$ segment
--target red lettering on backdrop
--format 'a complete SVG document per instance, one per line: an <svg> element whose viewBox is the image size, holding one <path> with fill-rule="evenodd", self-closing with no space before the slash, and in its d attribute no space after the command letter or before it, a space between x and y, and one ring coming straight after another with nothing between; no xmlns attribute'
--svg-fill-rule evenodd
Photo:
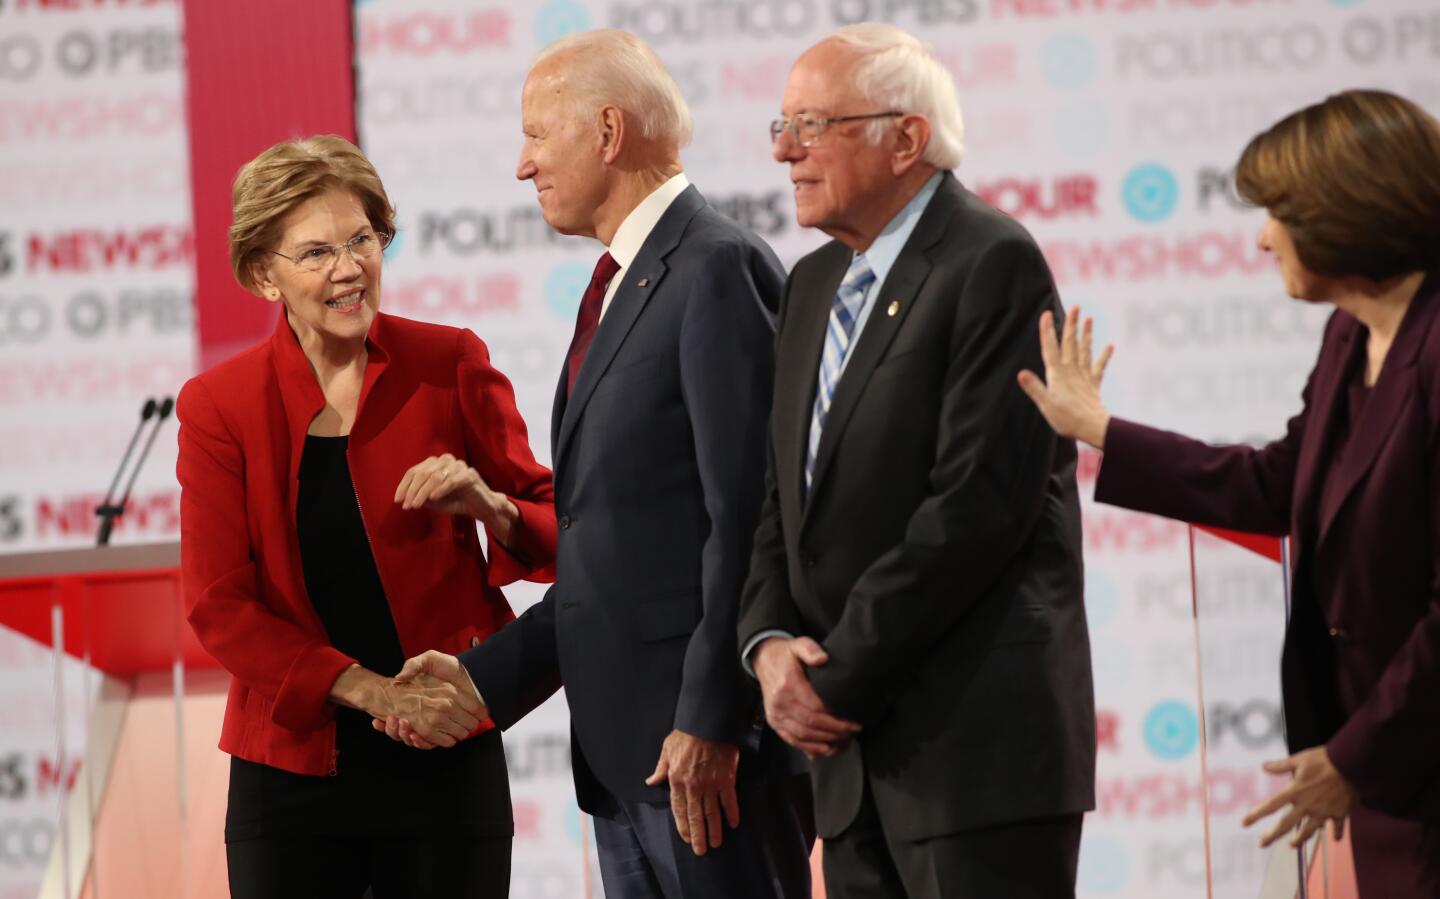
<svg viewBox="0 0 1440 899"><path fill-rule="evenodd" d="M1219 278L1260 273L1274 268L1274 261L1256 246L1250 233L1212 231L1176 237L1156 236L1135 236L1104 240L1053 240L1041 246L1057 281L1137 281L1167 278Z"/></svg>
<svg viewBox="0 0 1440 899"><path fill-rule="evenodd" d="M1100 214L1095 202L1099 182L1091 175L1077 174L1061 176L1049 179L1005 177L977 184L975 191L983 200L1001 211L1018 219L1033 217L1048 221L1056 218L1082 216L1093 217Z"/></svg>
<svg viewBox="0 0 1440 899"><path fill-rule="evenodd" d="M33 233L27 238L27 271L31 273L84 273L122 268L151 271L190 263L193 258L193 239L190 229L177 226L153 226L130 232L123 231L109 232L87 229L59 233L49 236Z"/></svg>
<svg viewBox="0 0 1440 899"><path fill-rule="evenodd" d="M73 97L56 99L8 100L0 103L0 144L11 140L84 139L107 135L129 135L152 136L174 132L182 126L184 120L179 95L152 93L124 98Z"/></svg>
<svg viewBox="0 0 1440 899"><path fill-rule="evenodd" d="M514 838L518 841L542 839L543 835L541 827L543 809L538 801L531 799L518 799L513 804L514 832Z"/></svg>
<svg viewBox="0 0 1440 899"><path fill-rule="evenodd" d="M15 11L78 11L105 8L141 7L173 4L178 0L11 0L10 7Z"/></svg>
<svg viewBox="0 0 1440 899"><path fill-rule="evenodd" d="M1084 538L1087 551L1101 551L1110 550L1134 553L1142 553L1168 549L1182 545L1187 540L1187 527L1186 523L1131 512L1115 511L1095 505L1085 513L1083 519Z"/></svg>
<svg viewBox="0 0 1440 899"><path fill-rule="evenodd" d="M385 53L408 56L427 57L444 53L459 54L481 49L502 49L511 46L512 13L503 9L487 9L461 15L455 14L422 12L383 22L367 19L362 22L359 44L361 55L374 55Z"/></svg>
<svg viewBox="0 0 1440 899"><path fill-rule="evenodd" d="M65 794L72 792L77 781L82 759L74 758L66 766L47 756L39 756L37 760L36 783L36 794L42 798L62 788Z"/></svg>
<svg viewBox="0 0 1440 899"><path fill-rule="evenodd" d="M1119 713L1109 710L1098 710L1096 716L1097 749L1113 753L1119 753L1121 749L1119 742L1121 720Z"/></svg>
<svg viewBox="0 0 1440 899"><path fill-rule="evenodd" d="M94 510L104 497L98 494L79 494L62 497L36 497L33 536L39 538L93 536L96 527ZM115 533L122 534L127 532L159 536L178 534L179 527L179 493L173 489L136 496L132 495L126 504L124 515L116 520Z"/></svg>

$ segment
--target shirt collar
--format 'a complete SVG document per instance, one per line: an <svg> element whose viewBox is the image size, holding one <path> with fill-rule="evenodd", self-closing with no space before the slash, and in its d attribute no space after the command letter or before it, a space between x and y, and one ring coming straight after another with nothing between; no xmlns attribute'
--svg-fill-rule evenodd
<svg viewBox="0 0 1440 899"><path fill-rule="evenodd" d="M688 177L682 172L673 176L658 187L630 212L617 229L607 249L621 268L628 268L653 229L669 206L689 185Z"/></svg>
<svg viewBox="0 0 1440 899"><path fill-rule="evenodd" d="M924 210L936 192L943 176L943 172L935 172L886 226L863 254L875 276L875 285L882 285L915 228Z"/></svg>

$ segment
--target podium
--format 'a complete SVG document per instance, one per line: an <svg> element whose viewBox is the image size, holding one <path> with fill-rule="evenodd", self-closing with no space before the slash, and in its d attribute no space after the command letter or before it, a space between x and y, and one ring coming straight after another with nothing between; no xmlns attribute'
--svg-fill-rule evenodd
<svg viewBox="0 0 1440 899"><path fill-rule="evenodd" d="M0 556L0 622L6 643L5 680L28 699L29 713L6 725L6 759L14 774L13 801L0 806L0 826L27 836L27 854L0 884L0 895L66 899L112 897L221 897L226 896L222 829L228 764L216 745L228 677L197 642L182 613L178 543L54 551Z"/></svg>

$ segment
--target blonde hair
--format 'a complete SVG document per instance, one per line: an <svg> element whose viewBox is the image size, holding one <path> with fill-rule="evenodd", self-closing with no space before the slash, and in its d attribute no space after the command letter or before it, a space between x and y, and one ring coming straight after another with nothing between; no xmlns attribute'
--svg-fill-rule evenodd
<svg viewBox="0 0 1440 899"><path fill-rule="evenodd" d="M605 104L617 105L635 122L646 139L673 141L679 148L689 145L693 134L693 120L688 106L675 81L655 52L638 37L618 29L599 29L558 38L543 48L532 61L532 70L547 60L562 54L566 56L564 69L567 98L574 113L582 119L589 119Z"/></svg>
<svg viewBox="0 0 1440 899"><path fill-rule="evenodd" d="M352 142L332 134L278 142L244 165L237 174L232 191L232 223L229 230L230 257L235 280L249 292L258 294L254 273L260 257L272 249L279 237L280 223L296 206L330 189L339 188L353 193L360 201L374 231L388 238L395 234L395 213L376 169Z"/></svg>

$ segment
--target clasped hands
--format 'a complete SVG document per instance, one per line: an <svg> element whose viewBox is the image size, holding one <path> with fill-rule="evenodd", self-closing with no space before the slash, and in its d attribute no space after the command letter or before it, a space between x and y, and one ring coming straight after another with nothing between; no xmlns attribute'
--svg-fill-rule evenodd
<svg viewBox="0 0 1440 899"><path fill-rule="evenodd" d="M822 666L828 662L828 655L816 641L808 637L788 638L776 636L765 639L752 652L752 666L761 688L765 714L769 725L786 743L802 751L811 759L832 757L844 748L861 730L861 724L838 717L829 711L809 680L805 669Z"/></svg>
<svg viewBox="0 0 1440 899"><path fill-rule="evenodd" d="M372 726L395 740L419 749L448 748L469 736L490 714L456 656L432 650L410 659L393 679L388 679L388 687L393 697L389 704L367 709L373 716Z"/></svg>

